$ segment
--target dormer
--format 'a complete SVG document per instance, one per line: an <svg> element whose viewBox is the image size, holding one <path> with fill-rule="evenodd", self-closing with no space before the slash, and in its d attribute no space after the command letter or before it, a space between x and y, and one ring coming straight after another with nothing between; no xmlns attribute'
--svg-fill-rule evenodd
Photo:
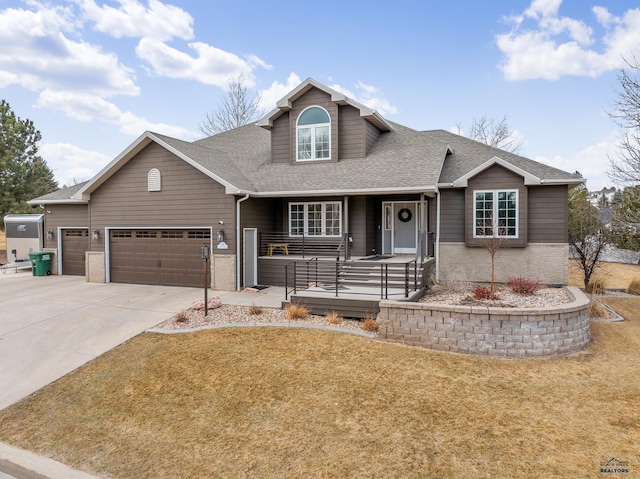
<svg viewBox="0 0 640 479"><path fill-rule="evenodd" d="M392 126L375 111L312 79L307 79L300 85L277 103L277 107L261 120L257 124L271 132L271 148L272 162L277 163L304 164L326 162L336 162L342 159L360 159L366 157L368 151L382 134L392 130Z"/></svg>

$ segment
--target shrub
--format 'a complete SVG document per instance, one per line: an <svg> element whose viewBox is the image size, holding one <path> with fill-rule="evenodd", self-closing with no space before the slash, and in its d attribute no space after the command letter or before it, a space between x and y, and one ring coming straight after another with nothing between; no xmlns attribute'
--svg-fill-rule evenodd
<svg viewBox="0 0 640 479"><path fill-rule="evenodd" d="M190 321L189 320L189 315L187 311L182 311L175 314L173 319L178 323L182 323Z"/></svg>
<svg viewBox="0 0 640 479"><path fill-rule="evenodd" d="M499 300L500 298L496 293L492 291L488 288L483 286L476 286L472 291L472 295L474 299L479 300Z"/></svg>
<svg viewBox="0 0 640 479"><path fill-rule="evenodd" d="M362 326L365 331L370 332L377 332L379 328L377 321L374 318L368 317L363 320L363 322Z"/></svg>
<svg viewBox="0 0 640 479"><path fill-rule="evenodd" d="M541 286L538 281L532 281L527 279L523 277L513 277L509 279L507 284L512 292L526 296L531 296L539 290Z"/></svg>
<svg viewBox="0 0 640 479"><path fill-rule="evenodd" d="M291 303L285 307L289 318L290 319L303 319L308 315L310 311L303 306L298 304Z"/></svg>
<svg viewBox="0 0 640 479"><path fill-rule="evenodd" d="M338 312L333 311L326 314L326 318L330 324L334 324L334 325L342 323L343 319L339 314Z"/></svg>
<svg viewBox="0 0 640 479"><path fill-rule="evenodd" d="M260 306L252 305L249 310L249 314L252 315L259 315L263 313L263 309Z"/></svg>
<svg viewBox="0 0 640 479"><path fill-rule="evenodd" d="M633 294L640 295L640 276L635 276L630 283L627 289L627 292Z"/></svg>

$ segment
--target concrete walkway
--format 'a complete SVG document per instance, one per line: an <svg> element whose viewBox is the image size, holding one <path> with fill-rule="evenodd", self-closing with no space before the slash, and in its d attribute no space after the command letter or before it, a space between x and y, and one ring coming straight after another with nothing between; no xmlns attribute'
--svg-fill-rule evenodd
<svg viewBox="0 0 640 479"><path fill-rule="evenodd" d="M175 313L188 308L193 301L204 298L203 289L113 283L107 284L86 283L84 277L68 276L34 277L30 271L24 272L12 270L0 275L0 410L7 407L134 336L168 319ZM93 476L73 470L58 462L0 443L0 479L89 479ZM208 291L208 297L220 296L223 304L243 305L280 308L284 297L284 288L271 287L259 292L230 292Z"/></svg>

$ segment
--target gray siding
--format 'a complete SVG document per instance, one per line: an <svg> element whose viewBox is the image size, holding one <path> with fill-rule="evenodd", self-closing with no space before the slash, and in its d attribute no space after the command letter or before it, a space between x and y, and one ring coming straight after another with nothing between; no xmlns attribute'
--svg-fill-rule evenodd
<svg viewBox="0 0 640 479"><path fill-rule="evenodd" d="M532 243L568 243L568 188L565 184L556 186L543 186L529 187L528 230L528 241Z"/></svg>
<svg viewBox="0 0 640 479"><path fill-rule="evenodd" d="M235 252L235 236L234 225L235 205L233 197L225 194L224 187L153 142L121 168L91 195L91 222L90 229L100 229L103 235L105 227L133 226L144 227L213 227L214 236L219 227L219 221L224 221L225 239L230 249L219 251L214 247L214 253L231 254ZM159 168L161 175L162 191L154 192L147 191L147 173L152 168ZM92 241L92 249L99 250L104 249L104 241Z"/></svg>
<svg viewBox="0 0 640 479"><path fill-rule="evenodd" d="M339 158L343 159L347 158L351 159L364 158L365 154L365 125L366 121L360 117L359 111L355 108L351 106L341 106L339 110L340 117L339 126Z"/></svg>
<svg viewBox="0 0 640 479"><path fill-rule="evenodd" d="M353 243L351 245L351 255L362 256L367 254L367 248L366 225L367 220L366 199L364 196L355 196L353 197L349 197L349 231L353 239Z"/></svg>
<svg viewBox="0 0 640 479"><path fill-rule="evenodd" d="M474 227L473 223L474 201L474 190L510 190L514 189L518 190L518 239L507 239L502 247L522 247L526 246L527 240L527 209L528 201L527 188L524 184L523 177L512 172L498 165L494 165L473 178L469 180L466 192L466 201L465 236L467 244L471 246L481 246L482 240L478 240L473 238Z"/></svg>
<svg viewBox="0 0 640 479"><path fill-rule="evenodd" d="M58 244L57 232L57 228L62 227L87 227L89 222L88 215L88 205L84 204L79 205L65 204L52 204L46 205L45 212L45 220L44 229L45 233L44 248L57 248ZM46 230L54 230L54 238L51 240L46 240Z"/></svg>
<svg viewBox="0 0 640 479"><path fill-rule="evenodd" d="M381 134L380 130L375 126L367 121L364 121L365 125L366 133L366 146L365 155L369 152L375 143L379 138Z"/></svg>
<svg viewBox="0 0 640 479"><path fill-rule="evenodd" d="M461 189L445 189L440 191L441 199L441 220L440 241L445 242L465 242L465 192Z"/></svg>
<svg viewBox="0 0 640 479"><path fill-rule="evenodd" d="M291 129L289 112L288 111L274 121L271 131L272 163L291 163L292 159L291 152L292 131ZM295 128L293 138L295 139Z"/></svg>

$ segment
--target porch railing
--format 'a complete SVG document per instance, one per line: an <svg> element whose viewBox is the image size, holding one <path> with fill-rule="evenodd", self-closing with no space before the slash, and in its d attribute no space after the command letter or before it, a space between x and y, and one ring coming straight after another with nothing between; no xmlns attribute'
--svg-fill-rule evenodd
<svg viewBox="0 0 640 479"><path fill-rule="evenodd" d="M347 261L323 259L316 257L309 260L298 260L292 261L285 265L286 299L292 294L296 294L300 291L307 290L321 293L326 292L337 297L348 295L360 295L375 296L381 299L388 299L390 295L409 297L411 293L420 290L423 286L423 268L421 263L415 259L402 262L364 261L359 260Z"/></svg>
<svg viewBox="0 0 640 479"><path fill-rule="evenodd" d="M291 255L298 255L304 258L308 256L336 256L342 237L323 237L299 235L300 236L291 236L285 232L261 232L259 235L259 256L276 255L286 254Z"/></svg>

